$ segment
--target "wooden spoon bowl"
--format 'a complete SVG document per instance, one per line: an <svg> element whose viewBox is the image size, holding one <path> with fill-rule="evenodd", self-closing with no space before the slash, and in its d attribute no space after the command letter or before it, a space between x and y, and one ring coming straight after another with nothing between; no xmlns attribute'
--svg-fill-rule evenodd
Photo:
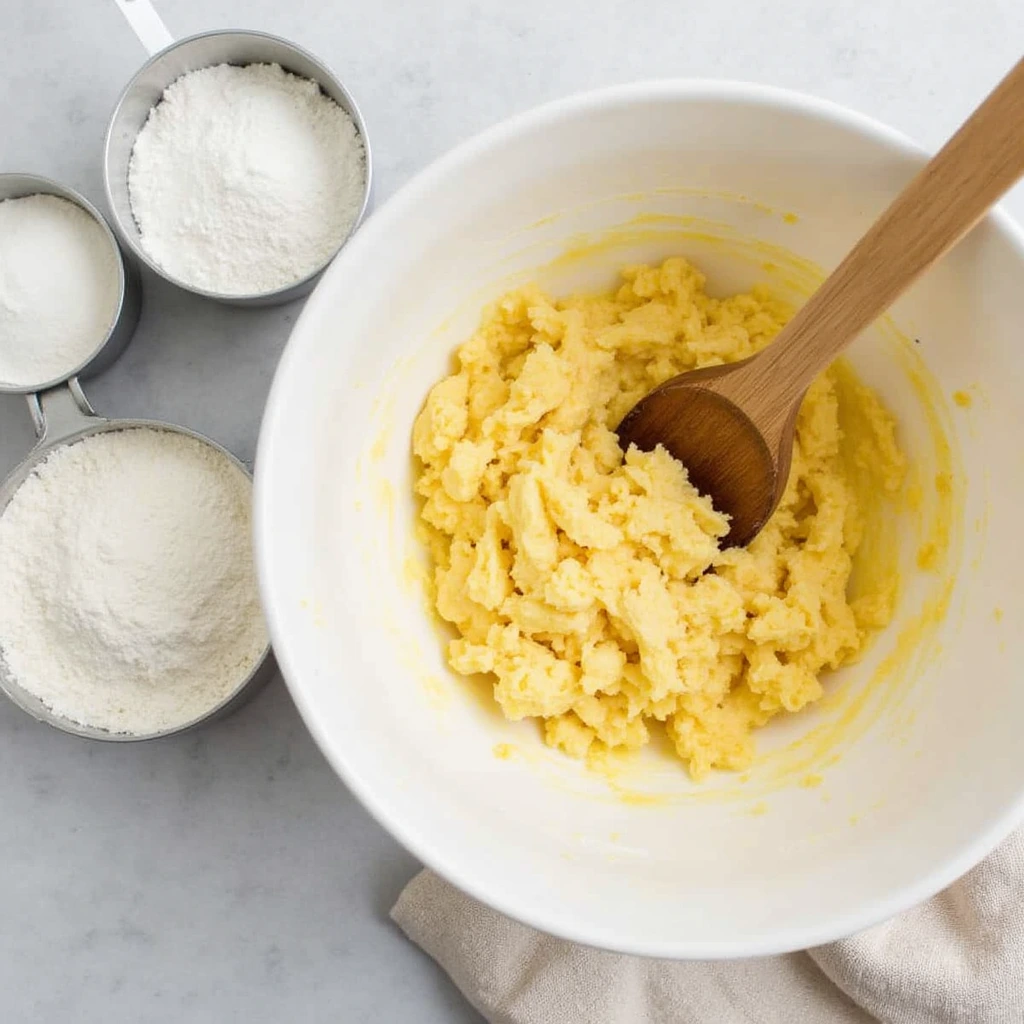
<svg viewBox="0 0 1024 1024"><path fill-rule="evenodd" d="M717 508L729 512L731 519L727 542L732 545L744 545L761 530L778 505L789 476L797 407L792 410L773 437L758 425L734 398L716 389L716 383L725 380L755 360L749 359L737 363L695 370L671 379L655 389L627 414L618 428L619 437L643 450L651 450L660 444L685 463L691 483L703 494L712 494Z"/></svg>

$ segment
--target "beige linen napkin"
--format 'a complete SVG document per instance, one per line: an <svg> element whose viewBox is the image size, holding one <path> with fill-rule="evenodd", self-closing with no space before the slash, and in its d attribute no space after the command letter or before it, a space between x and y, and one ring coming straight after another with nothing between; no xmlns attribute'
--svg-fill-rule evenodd
<svg viewBox="0 0 1024 1024"><path fill-rule="evenodd" d="M875 1024L1024 1024L1024 832L1016 832L984 862L940 895L892 920L853 937L803 953L741 961L683 962L644 959L598 951L547 936L512 920L465 895L429 871L423 871L405 888L391 914L400 927L444 968L466 997L493 1024Z"/></svg>

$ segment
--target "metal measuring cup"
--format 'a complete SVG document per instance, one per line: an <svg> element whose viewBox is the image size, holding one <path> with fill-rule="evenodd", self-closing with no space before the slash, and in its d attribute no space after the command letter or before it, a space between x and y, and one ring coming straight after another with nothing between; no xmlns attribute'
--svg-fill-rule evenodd
<svg viewBox="0 0 1024 1024"><path fill-rule="evenodd" d="M95 375L106 369L119 357L135 332L141 309L141 284L137 270L124 259L117 240L103 216L84 196L71 189L44 177L22 173L0 173L0 201L21 198L38 194L51 195L75 204L90 216L102 230L116 256L119 278L118 300L115 315L106 335L98 340L96 348L76 366L69 367L60 376L28 385L11 385L0 380L0 393L27 394L44 391L73 377Z"/></svg>
<svg viewBox="0 0 1024 1024"><path fill-rule="evenodd" d="M135 331L141 308L141 284L135 267L127 261L104 217L80 194L47 179L27 174L0 174L0 200L42 193L57 196L77 204L101 226L114 252L119 273L119 297L116 315L107 333L88 359L56 378L30 385L10 385L0 382L0 393L25 394L38 441L29 454L0 484L0 516L32 471L58 448L78 442L96 434L136 428L154 429L182 434L207 445L231 461L251 481L251 474L245 465L212 439L183 427L159 421L103 418L94 412L79 383L79 376L92 375L109 366L123 351ZM274 675L276 667L268 644L252 669L223 700L191 720L155 733L118 733L72 721L54 713L44 702L20 685L7 669L0 651L0 691L33 717L63 731L88 738L115 741L133 741L156 738L190 730L236 709Z"/></svg>
<svg viewBox="0 0 1024 1024"><path fill-rule="evenodd" d="M211 30L175 41L143 64L122 91L109 122L104 149L104 180L107 198L120 239L139 262L176 287L226 304L244 306L268 306L288 302L310 293L328 265L364 220L372 200L373 172L371 149L366 126L356 101L339 77L324 63L304 48L280 37L252 30ZM365 149L365 178L359 211L348 232L328 258L300 279L267 292L244 295L215 293L187 283L170 274L146 252L132 211L128 187L128 169L136 139L154 107L161 102L165 89L186 73L220 64L243 65L277 63L288 72L317 83L325 95L334 100L352 119Z"/></svg>

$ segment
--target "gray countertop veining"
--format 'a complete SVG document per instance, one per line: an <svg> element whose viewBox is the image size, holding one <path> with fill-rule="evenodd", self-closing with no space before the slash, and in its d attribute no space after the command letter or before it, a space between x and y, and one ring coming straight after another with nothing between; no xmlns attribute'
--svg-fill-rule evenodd
<svg viewBox="0 0 1024 1024"><path fill-rule="evenodd" d="M345 1021L466 1022L479 1020L444 975L389 922L386 911L418 865L371 820L332 773L306 733L279 679L238 714L197 734L140 745L93 744L40 726L4 700L0 709L0 1022L111 1022ZM336 70L361 104L375 153L378 202L448 147L503 116L569 92L643 77L706 76L749 79L814 92L880 118L935 147L1024 48L1024 6L1017 0L917 3L882 0L737 0L709 5L677 0L374 0L370 3L332 0L153 0L174 36L220 27L265 29L306 45ZM146 54L113 0L0 0L0 169L39 172L76 187L102 207L101 144L112 103ZM249 461L273 368L300 306L250 311L217 306L146 275L144 311L138 333L119 364L85 388L100 413L169 419L209 434ZM23 400L0 395L0 473L12 468L34 440ZM1018 188L1008 206L1024 218L1024 193Z"/></svg>

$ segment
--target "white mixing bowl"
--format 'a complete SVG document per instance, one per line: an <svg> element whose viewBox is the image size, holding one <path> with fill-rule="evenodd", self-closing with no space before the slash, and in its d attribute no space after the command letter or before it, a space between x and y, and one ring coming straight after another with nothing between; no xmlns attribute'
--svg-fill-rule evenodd
<svg viewBox="0 0 1024 1024"><path fill-rule="evenodd" d="M465 891L540 929L599 947L666 957L722 957L769 953L819 944L870 925L936 892L978 861L1023 817L1024 767L1019 736L1024 707L1015 628L1024 611L1024 552L1018 518L1024 499L1024 458L1020 455L1021 333L1024 326L1024 242L1008 218L997 212L893 309L895 329L881 325L856 343L850 358L897 413L920 493L899 524L903 583L897 618L860 663L835 675L822 705L762 730L758 763L744 777L723 774L697 786L659 749L605 776L544 747L534 723L507 724L486 701L486 687L458 679L446 669L439 630L427 613L417 575L409 431L430 385L447 371L453 348L471 332L484 302L514 282L536 277L556 291L609 284L624 263L679 253L695 258L719 293L767 279L799 296L815 273L784 249L830 268L925 159L916 146L881 125L818 100L754 86L703 82L659 82L616 88L558 102L500 124L445 156L391 199L344 249L307 303L281 362L266 411L256 472L256 544L265 606L278 659L301 713L333 767L373 814L412 852ZM915 560L929 530L937 552L927 572Z"/></svg>

